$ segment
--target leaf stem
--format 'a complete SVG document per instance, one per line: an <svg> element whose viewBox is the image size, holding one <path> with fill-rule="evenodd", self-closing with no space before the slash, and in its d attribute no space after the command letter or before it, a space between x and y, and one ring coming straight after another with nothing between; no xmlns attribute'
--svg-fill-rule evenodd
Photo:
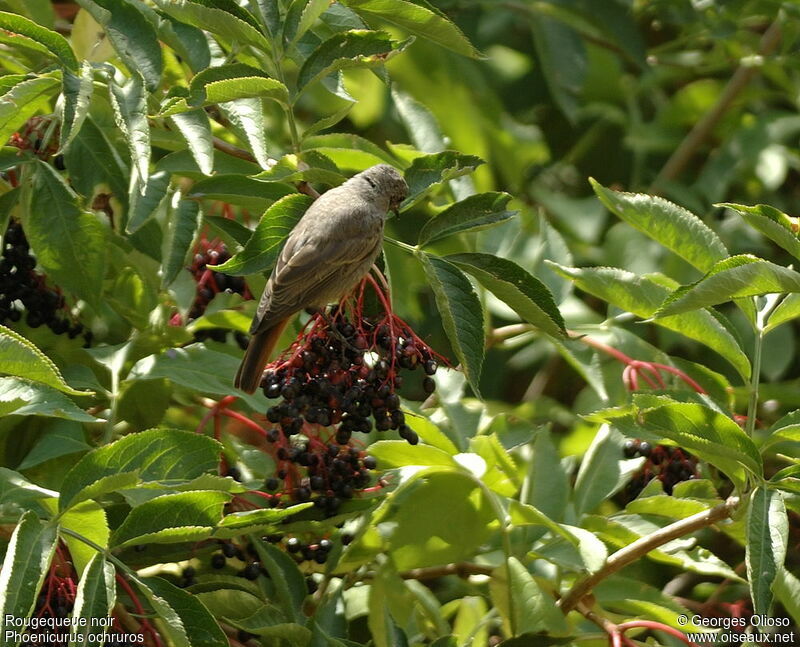
<svg viewBox="0 0 800 647"><path fill-rule="evenodd" d="M574 609L583 598L587 595L602 581L629 564L644 556L651 551L671 541L730 517L740 502L739 497L730 497L727 501L709 509L677 521L638 539L612 554L600 570L576 582L557 604L565 614Z"/></svg>
<svg viewBox="0 0 800 647"><path fill-rule="evenodd" d="M385 241L410 253L415 254L419 252L419 247L410 245L401 241L397 240L387 236L383 236Z"/></svg>

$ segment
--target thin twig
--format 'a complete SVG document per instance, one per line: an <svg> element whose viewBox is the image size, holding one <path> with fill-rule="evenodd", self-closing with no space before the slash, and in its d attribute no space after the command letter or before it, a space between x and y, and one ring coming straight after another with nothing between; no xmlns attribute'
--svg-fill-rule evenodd
<svg viewBox="0 0 800 647"><path fill-rule="evenodd" d="M665 183L679 176L691 159L695 152L709 136L721 118L752 79L759 73L761 66L740 64L714 105L695 125L673 153L648 189L648 193L658 193ZM776 18L762 36L757 53L758 56L764 57L774 52L780 42L781 32L780 18Z"/></svg>
<svg viewBox="0 0 800 647"><path fill-rule="evenodd" d="M565 614L574 609L579 602L599 583L624 567L642 557L651 551L671 541L730 517L739 503L739 497L730 497L727 501L714 507L673 523L649 535L640 538L611 555L600 570L577 582L573 586L557 604Z"/></svg>

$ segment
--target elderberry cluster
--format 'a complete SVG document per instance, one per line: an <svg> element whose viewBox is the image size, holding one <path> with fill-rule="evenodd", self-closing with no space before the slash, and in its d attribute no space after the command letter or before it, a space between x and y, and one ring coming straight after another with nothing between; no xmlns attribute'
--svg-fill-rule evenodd
<svg viewBox="0 0 800 647"><path fill-rule="evenodd" d="M188 315L188 321L195 320L203 315L209 303L217 293L223 292L240 294L246 299L252 298L243 277L230 276L214 271L214 266L219 265L231 258L226 246L223 242L216 240L210 242L202 238L199 244L191 265L189 269L193 275L197 285L196 296ZM221 328L209 328L195 331L194 335L195 341L204 341L208 339L222 343L227 339L228 330ZM247 347L248 337L241 332L236 331L233 336L238 346L243 350Z"/></svg>
<svg viewBox="0 0 800 647"><path fill-rule="evenodd" d="M85 331L80 323L72 321L66 308L64 297L59 290L48 287L43 276L35 271L36 260L30 251L30 247L20 223L12 220L9 224L3 239L2 257L0 261L0 324L19 321L25 312L25 321L33 329L45 324L56 334L67 334L70 338L74 338L82 333L87 346L91 343L92 336L91 331Z"/></svg>
<svg viewBox="0 0 800 647"><path fill-rule="evenodd" d="M377 467L375 458L353 447L342 447L334 443L323 443L315 438L310 438L308 442L298 445L277 441L280 445L275 454L277 469L274 476L265 480L264 491L273 495L270 501L274 507L282 503L283 495L288 495L289 500L297 503L310 501L328 517L334 516L344 500L352 499L355 493L369 485L372 479L371 472Z"/></svg>
<svg viewBox="0 0 800 647"><path fill-rule="evenodd" d="M627 489L627 495L632 499L636 497L652 479L657 478L661 481L665 494L672 495L674 486L683 481L698 478L696 458L681 448L662 445L653 446L648 442L637 439L627 439L624 445L624 454L628 459L640 456L647 459L638 473L634 476Z"/></svg>
<svg viewBox="0 0 800 647"><path fill-rule="evenodd" d="M269 421L278 425L271 439L278 440L278 429L285 439L301 432L305 425L335 426L335 441L341 445L348 445L353 432L369 433L373 428L378 431L397 430L402 438L413 444L418 443L418 436L406 423L397 391L404 383L398 369L414 370L421 366L426 374L422 384L425 393L432 393L436 385L431 377L438 368L431 350L405 326L385 323L364 331L371 326L364 319L359 330L340 311L334 315L335 324L315 326L309 334L299 339L290 349L291 356L265 372L261 384L267 398L281 398L281 402L267 410L266 414Z"/></svg>

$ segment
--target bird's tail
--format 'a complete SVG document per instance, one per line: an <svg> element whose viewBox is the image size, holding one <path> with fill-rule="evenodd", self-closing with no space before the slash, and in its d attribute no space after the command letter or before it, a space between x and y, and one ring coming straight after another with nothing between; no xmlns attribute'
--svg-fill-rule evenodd
<svg viewBox="0 0 800 647"><path fill-rule="evenodd" d="M259 386L265 365L288 322L288 317L275 325L262 331L256 332L251 338L234 380L234 386L248 393L254 393Z"/></svg>

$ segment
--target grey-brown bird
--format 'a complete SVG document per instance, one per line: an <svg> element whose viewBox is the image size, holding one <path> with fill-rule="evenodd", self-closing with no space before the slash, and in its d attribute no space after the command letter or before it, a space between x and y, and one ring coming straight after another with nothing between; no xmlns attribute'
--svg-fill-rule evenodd
<svg viewBox="0 0 800 647"><path fill-rule="evenodd" d="M379 164L357 174L339 186L328 191L318 198L300 219L287 238L262 295L250 329L251 338L233 385L251 394L259 387L264 367L289 319L299 311L308 308L319 310L350 292L370 270L382 247L384 222L390 210L395 212L408 193L408 186L399 172L388 164Z"/></svg>

